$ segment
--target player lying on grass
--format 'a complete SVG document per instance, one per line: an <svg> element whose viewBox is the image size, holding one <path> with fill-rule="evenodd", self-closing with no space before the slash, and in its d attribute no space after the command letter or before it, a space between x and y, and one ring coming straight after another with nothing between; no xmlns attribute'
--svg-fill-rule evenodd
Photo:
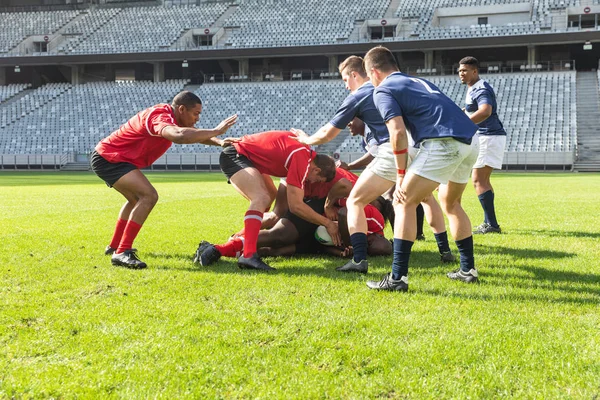
<svg viewBox="0 0 600 400"><path fill-rule="evenodd" d="M315 240L315 231L319 226L303 219L294 214L287 209L286 198L287 185L283 180L279 187L277 199L274 210L274 217L268 221L275 221L273 227L267 228L268 223L263 224L263 229L259 233L257 245L260 256L285 255L291 255L297 253L309 253L330 254L338 256L351 255L351 250L344 245L334 247L332 241L328 246L324 246ZM358 177L350 172L338 169L336 176L332 182L326 183L313 183L306 186L304 202L315 212L325 215L332 220L340 220L339 228L346 245L350 243L347 225L345 208L340 208ZM244 230L233 235L227 243L215 246L205 241L201 242L194 258L194 262L207 266L217 261L221 256L232 257L237 257L244 246ZM383 237L383 228L386 222L379 210L372 205L368 205L365 211L368 217L369 225L369 253L373 255L391 255L391 244ZM381 205L385 205L385 200L381 199Z"/></svg>
<svg viewBox="0 0 600 400"><path fill-rule="evenodd" d="M290 138L293 134L288 131L269 131L246 136L223 151L220 156L221 169L235 189L250 202L249 206L244 218L245 241L243 247L243 253L238 259L239 268L268 270L272 268L262 261L257 253L257 243L265 210L269 207L273 199L271 186L275 188L269 176L286 178L287 184L286 199L290 210L299 217L316 225L324 225L335 243L339 244L341 240L337 224L324 216L313 211L303 200L305 183L330 182L336 177L335 161L330 157L322 154L317 154L308 146Z"/></svg>
<svg viewBox="0 0 600 400"><path fill-rule="evenodd" d="M91 169L109 186L121 193L127 200L120 211L112 239L104 253L111 256L111 264L136 269L146 268L146 264L137 257L133 243L143 224L158 200L158 194L153 186L140 170L149 166L165 153L173 143L182 144L199 143L226 147L237 139L217 139L216 136L223 134L237 121L237 114L224 120L215 129L197 129L193 126L198 122L202 108L202 103L199 97L187 90L176 95L171 104L159 104L138 113L111 135L99 142L90 158Z"/></svg>

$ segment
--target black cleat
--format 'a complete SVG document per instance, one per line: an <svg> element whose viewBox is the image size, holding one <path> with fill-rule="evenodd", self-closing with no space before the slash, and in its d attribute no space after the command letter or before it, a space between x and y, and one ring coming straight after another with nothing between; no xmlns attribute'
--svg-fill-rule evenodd
<svg viewBox="0 0 600 400"><path fill-rule="evenodd" d="M277 269L271 267L267 264L261 260L261 259L256 252L253 256L247 258L243 256L238 258L238 267L241 269L251 269L269 271L273 271Z"/></svg>
<svg viewBox="0 0 600 400"><path fill-rule="evenodd" d="M202 241L199 246L197 250L194 258L194 262L199 264L203 266L208 266L214 263L220 259L221 253L217 250L215 246L206 241Z"/></svg>
<svg viewBox="0 0 600 400"><path fill-rule="evenodd" d="M424 235L425 234L421 234L416 236L416 241L425 241L426 239Z"/></svg>
<svg viewBox="0 0 600 400"><path fill-rule="evenodd" d="M104 255L110 255L114 254L117 249L115 248L113 248L109 245L107 245L105 249ZM137 252L137 249L130 249L134 252Z"/></svg>
<svg viewBox="0 0 600 400"><path fill-rule="evenodd" d="M476 269L472 268L469 272L465 272L460 269L450 272L447 275L448 278L455 280L459 280L468 283L474 283L478 282L478 273Z"/></svg>
<svg viewBox="0 0 600 400"><path fill-rule="evenodd" d="M388 274L384 275L381 281L367 281L367 286L371 289L377 290L400 291L404 292L408 291L408 281L407 276L403 276L398 280L393 279L392 272Z"/></svg>
<svg viewBox="0 0 600 400"><path fill-rule="evenodd" d="M440 254L440 258L442 263L452 263L456 262L456 257L452 254L451 250Z"/></svg>
<svg viewBox="0 0 600 400"><path fill-rule="evenodd" d="M111 258L111 263L116 266L122 266L127 268L136 269L143 269L147 267L146 263L145 263L138 258L135 252L135 249L124 250L122 253L114 253Z"/></svg>
<svg viewBox="0 0 600 400"><path fill-rule="evenodd" d="M344 265L337 268L336 269L337 271L344 272L352 272L367 273L368 271L368 260L362 260L358 263L355 263L353 259L351 259Z"/></svg>
<svg viewBox="0 0 600 400"><path fill-rule="evenodd" d="M478 234L497 233L501 233L501 229L500 226L496 227L494 227L488 223L484 222L473 230L473 234Z"/></svg>

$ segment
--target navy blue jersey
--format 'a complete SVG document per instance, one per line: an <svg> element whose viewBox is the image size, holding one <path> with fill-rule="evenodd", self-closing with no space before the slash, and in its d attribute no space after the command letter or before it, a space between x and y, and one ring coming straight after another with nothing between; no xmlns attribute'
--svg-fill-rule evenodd
<svg viewBox="0 0 600 400"><path fill-rule="evenodd" d="M497 113L497 106L496 97L493 89L489 83L481 79L472 86L468 88L465 101L466 104L465 109L469 115L477 111L481 105L487 104L492 107L492 114L485 120L479 123L477 133L483 135L507 135L500 120Z"/></svg>
<svg viewBox="0 0 600 400"><path fill-rule="evenodd" d="M401 116L417 147L425 139L446 138L450 137L469 145L478 128L461 109L432 83L423 79L412 77L399 72L395 72L388 76L374 91L374 102L382 117L386 122L393 118Z"/></svg>
<svg viewBox="0 0 600 400"><path fill-rule="evenodd" d="M369 153L373 156L376 156L379 143L375 139L373 134L367 126L365 126L364 135L362 138L361 143L362 150Z"/></svg>
<svg viewBox="0 0 600 400"><path fill-rule="evenodd" d="M378 144L389 142L389 133L386 126L373 102L373 93L374 87L371 82L367 82L360 87L346 98L330 122L333 126L339 129L343 129L356 117L363 121L370 130Z"/></svg>

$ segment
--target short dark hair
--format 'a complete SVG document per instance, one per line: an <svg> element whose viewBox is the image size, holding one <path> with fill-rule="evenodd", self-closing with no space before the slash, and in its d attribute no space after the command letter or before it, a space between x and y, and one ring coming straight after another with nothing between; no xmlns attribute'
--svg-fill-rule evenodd
<svg viewBox="0 0 600 400"><path fill-rule="evenodd" d="M194 93L190 91L182 91L175 96L172 101L172 106L175 107L182 105L186 107L186 109L193 108L197 104L203 105L201 99Z"/></svg>
<svg viewBox="0 0 600 400"><path fill-rule="evenodd" d="M382 46L377 46L368 51L364 59L366 65L367 61L371 67L383 72L398 71L399 67L393 54L390 50Z"/></svg>
<svg viewBox="0 0 600 400"><path fill-rule="evenodd" d="M479 70L479 64L478 60L474 57L470 56L469 56L462 58L459 62L459 64L464 65L469 65L478 70Z"/></svg>
<svg viewBox="0 0 600 400"><path fill-rule="evenodd" d="M354 55L347 58L339 64L338 70L341 74L345 69L348 73L355 72L361 76L361 77L366 78L367 75L364 67L364 63L362 58Z"/></svg>
<svg viewBox="0 0 600 400"><path fill-rule="evenodd" d="M333 180L336 174L336 169L335 162L333 158L327 155L323 154L317 154L314 160L315 165L321 170L319 175L326 178L326 181L329 182Z"/></svg>

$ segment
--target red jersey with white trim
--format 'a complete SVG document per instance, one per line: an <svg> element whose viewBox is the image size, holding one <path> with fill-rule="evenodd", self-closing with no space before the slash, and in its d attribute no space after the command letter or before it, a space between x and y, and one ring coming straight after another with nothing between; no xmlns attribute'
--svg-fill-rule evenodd
<svg viewBox="0 0 600 400"><path fill-rule="evenodd" d="M336 168L336 174L334 178L331 182L306 182L304 190L304 198L317 198L319 199L326 198L329 192L336 183L343 178L347 179L354 186L358 178L358 176L351 172L340 168Z"/></svg>
<svg viewBox="0 0 600 400"><path fill-rule="evenodd" d="M367 234L375 234L384 235L385 221L384 217L381 213L376 207L371 204L367 204L364 209L367 222ZM347 199L345 198L338 200L337 204L341 207L345 207Z"/></svg>
<svg viewBox="0 0 600 400"><path fill-rule="evenodd" d="M134 165L139 168L145 168L151 165L168 150L173 143L161 136L162 129L167 126L177 126L171 105L165 104L159 104L139 112L117 130L99 142L95 149L103 158L112 163L126 162Z"/></svg>
<svg viewBox="0 0 600 400"><path fill-rule="evenodd" d="M261 173L277 177L285 177L287 184L303 189L310 165L311 161L316 157L316 153L307 146L289 137L294 135L289 131L268 131L245 136L237 143L233 144L239 154L246 156Z"/></svg>

